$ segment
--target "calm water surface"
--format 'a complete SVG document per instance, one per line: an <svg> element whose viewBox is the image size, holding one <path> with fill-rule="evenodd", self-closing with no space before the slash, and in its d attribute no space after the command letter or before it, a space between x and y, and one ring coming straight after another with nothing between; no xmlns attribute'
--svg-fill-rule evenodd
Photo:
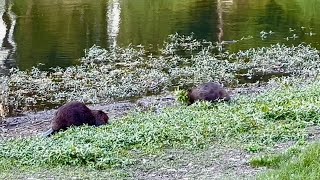
<svg viewBox="0 0 320 180"><path fill-rule="evenodd" d="M65 67L77 63L77 59L84 55L84 49L89 48L95 44L105 48L111 48L115 46L126 46L130 44L136 45L140 44L154 48L160 47L169 34L178 33L188 35L193 32L195 37L212 41L242 40L232 45L228 49L235 51L252 47L263 46L279 42L290 44L297 44L301 42L311 43L315 47L320 48L320 0L207 0L0 0L0 38L1 42L0 57L0 71L15 66L25 70L40 63L46 64L41 67L45 69L57 66Z"/></svg>

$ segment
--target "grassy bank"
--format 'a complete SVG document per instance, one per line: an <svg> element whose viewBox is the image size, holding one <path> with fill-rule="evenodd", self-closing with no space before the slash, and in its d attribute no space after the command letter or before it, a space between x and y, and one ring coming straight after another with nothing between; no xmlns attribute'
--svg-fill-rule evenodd
<svg viewBox="0 0 320 180"><path fill-rule="evenodd" d="M305 140L308 136L306 129L310 126L318 125L320 121L320 82L316 81L303 85L290 85L284 80L278 80L278 88L259 95L241 96L229 103L212 104L206 103L201 103L190 106L180 106L166 109L160 113L149 112L132 114L121 119L110 125L99 128L88 127L72 128L53 137L45 139L41 138L21 139L10 141L0 142L0 172L16 169L51 168L64 167L85 167L98 170L125 169L140 163L144 157L161 154L169 149L179 149L191 151L202 150L216 144L222 144L228 146L238 145L249 152L258 152L277 143L291 141Z"/></svg>
<svg viewBox="0 0 320 180"><path fill-rule="evenodd" d="M271 168L270 171L259 176L259 179L319 179L320 175L320 160L319 156L320 152L320 144L318 143L309 145L292 148L287 151L283 153L263 156L255 159L250 162L256 166L266 166Z"/></svg>

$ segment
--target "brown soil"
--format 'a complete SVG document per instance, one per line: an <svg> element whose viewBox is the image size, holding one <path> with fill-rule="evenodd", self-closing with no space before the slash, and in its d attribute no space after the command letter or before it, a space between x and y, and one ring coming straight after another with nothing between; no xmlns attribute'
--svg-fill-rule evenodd
<svg viewBox="0 0 320 180"><path fill-rule="evenodd" d="M178 179L252 179L259 173L265 170L265 168L253 168L248 164L253 155L242 150L215 145L199 152L190 152L186 151L172 150L159 157L147 159L143 159L142 162L138 163L135 169L131 169L131 172L134 172L133 177L140 179L169 180Z"/></svg>

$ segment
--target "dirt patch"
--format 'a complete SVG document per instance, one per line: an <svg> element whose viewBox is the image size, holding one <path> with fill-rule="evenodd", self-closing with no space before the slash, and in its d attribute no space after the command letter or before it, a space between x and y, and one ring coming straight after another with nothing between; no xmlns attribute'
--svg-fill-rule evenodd
<svg viewBox="0 0 320 180"><path fill-rule="evenodd" d="M153 179L157 180L186 179L247 179L252 178L260 172L266 169L264 168L253 168L249 165L249 161L253 155L245 151L219 145L215 145L198 152L194 152L171 150L163 155L157 157L153 157L142 159L139 163L135 165L135 168L129 171L134 172L133 176L137 179Z"/></svg>

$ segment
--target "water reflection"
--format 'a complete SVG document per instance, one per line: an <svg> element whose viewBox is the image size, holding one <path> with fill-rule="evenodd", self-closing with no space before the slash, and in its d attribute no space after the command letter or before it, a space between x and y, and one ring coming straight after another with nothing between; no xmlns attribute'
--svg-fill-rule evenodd
<svg viewBox="0 0 320 180"><path fill-rule="evenodd" d="M32 3L28 0L16 0L14 3L13 11L17 14L17 24L14 35L17 43L17 63L21 69L27 69L40 63L46 64L40 67L47 69L51 67L60 66L65 67L77 63L76 59L84 55L84 49L90 47L94 44L101 45L103 48L107 46L107 22L106 18L107 10L106 6L107 0L94 0L96 1L87 0L77 1L79 0L65 1L39 0Z"/></svg>
<svg viewBox="0 0 320 180"><path fill-rule="evenodd" d="M11 10L12 8L12 3L8 0L1 0L0 3L0 16L2 17L0 20L0 37L2 41L1 43L0 54L0 74L4 74L7 70L8 69L15 66L15 62L13 57L16 47L16 45L13 39L13 33L16 21L14 20L16 19L14 14L13 14Z"/></svg>
<svg viewBox="0 0 320 180"><path fill-rule="evenodd" d="M233 0L217 0L217 6L218 22L218 27L219 31L218 36L218 41L220 44L223 40L223 29L224 25L223 18L224 13L230 11L230 7L231 8L233 4Z"/></svg>
<svg viewBox="0 0 320 180"><path fill-rule="evenodd" d="M267 0L214 0L94 0L70 0L66 1L54 0L0 0L0 14L2 18L0 24L1 52L0 63L4 66L8 67L15 65L22 69L28 69L40 63L46 64L41 67L46 69L57 66L65 67L78 63L76 59L84 55L84 49L89 48L95 44L105 48L111 48L117 46L126 46L130 44L147 46L152 43L154 49L158 49L166 39L169 34L179 33L188 35L193 32L196 38L222 42L234 40L242 40L241 42L233 44L227 47L232 51L267 45L280 42L291 44L296 44L301 42L314 43L314 46L319 47L320 34L315 34L320 27L320 2L316 0L305 1ZM260 39L260 32L264 31L268 32L271 30L275 33L264 39ZM253 36L251 40L242 37ZM3 61L6 59L13 59L16 61ZM296 30L289 32L289 27Z"/></svg>
<svg viewBox="0 0 320 180"><path fill-rule="evenodd" d="M121 18L120 15L121 11L120 4L119 0L109 0L108 6L107 17L108 22L106 23L108 24L107 29L109 42L109 46L112 48L117 46L117 37L119 33L120 23Z"/></svg>
<svg viewBox="0 0 320 180"><path fill-rule="evenodd" d="M2 18L0 20L0 39L4 39L6 32L6 25L3 19L5 19L5 15L4 17L6 7L5 6L5 0L1 0L0 3L0 15ZM2 42L1 45L2 47Z"/></svg>

